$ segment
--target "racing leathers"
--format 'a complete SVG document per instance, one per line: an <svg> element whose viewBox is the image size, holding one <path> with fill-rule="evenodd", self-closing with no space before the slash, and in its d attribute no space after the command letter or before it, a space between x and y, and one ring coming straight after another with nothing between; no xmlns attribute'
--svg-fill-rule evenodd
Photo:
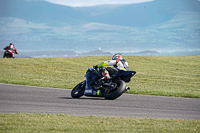
<svg viewBox="0 0 200 133"><path fill-rule="evenodd" d="M15 56L14 57L14 53L17 54L18 54L18 52L16 48L12 45L11 45L6 47L3 49L7 51L4 52L4 54L3 58L5 58L6 54L11 54L13 59Z"/></svg>
<svg viewBox="0 0 200 133"><path fill-rule="evenodd" d="M103 78L101 79L110 79L110 75L109 73L113 74L119 70L123 70L125 71L129 70L128 63L125 59L118 59L116 60L111 60L103 62L97 65L96 64L96 68L99 68L99 73L102 74ZM108 67L106 68L102 68L105 66L113 66L113 68Z"/></svg>

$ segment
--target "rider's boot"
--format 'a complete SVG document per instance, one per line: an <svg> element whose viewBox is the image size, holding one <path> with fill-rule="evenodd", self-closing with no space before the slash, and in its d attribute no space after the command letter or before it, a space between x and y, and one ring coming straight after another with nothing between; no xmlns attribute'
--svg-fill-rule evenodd
<svg viewBox="0 0 200 133"><path fill-rule="evenodd" d="M104 70L103 68L101 73L103 77L101 79L97 80L94 86L95 89L97 89L101 88L102 84L107 83L107 82L110 78L109 72L105 69Z"/></svg>

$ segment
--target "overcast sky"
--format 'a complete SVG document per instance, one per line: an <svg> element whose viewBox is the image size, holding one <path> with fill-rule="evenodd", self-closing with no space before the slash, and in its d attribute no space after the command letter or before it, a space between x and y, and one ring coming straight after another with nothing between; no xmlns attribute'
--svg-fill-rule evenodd
<svg viewBox="0 0 200 133"><path fill-rule="evenodd" d="M77 7L92 6L107 4L126 4L139 3L151 1L154 1L152 0L44 0L55 4L59 4L68 6Z"/></svg>

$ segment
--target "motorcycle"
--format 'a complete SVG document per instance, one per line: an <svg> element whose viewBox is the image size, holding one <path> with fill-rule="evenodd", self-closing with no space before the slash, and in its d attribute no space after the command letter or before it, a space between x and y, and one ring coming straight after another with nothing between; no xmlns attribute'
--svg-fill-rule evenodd
<svg viewBox="0 0 200 133"><path fill-rule="evenodd" d="M13 57L14 51L10 50L6 50L4 53L3 59L4 58L6 57L7 58L15 58ZM15 52L15 54L16 54L16 53Z"/></svg>
<svg viewBox="0 0 200 133"><path fill-rule="evenodd" d="M98 71L93 68L88 68L85 75L86 80L85 80L78 84L72 89L71 94L72 98L78 98L84 95L86 96L97 97L104 97L104 98L109 100L113 100L121 96L122 94L130 89L129 87L126 87L126 83L131 81L131 77L132 77L137 73L134 71L129 71L119 70L113 74L112 74L110 79L104 80L99 80L103 77L98 73ZM100 87L98 88L95 87L97 81L101 81Z"/></svg>

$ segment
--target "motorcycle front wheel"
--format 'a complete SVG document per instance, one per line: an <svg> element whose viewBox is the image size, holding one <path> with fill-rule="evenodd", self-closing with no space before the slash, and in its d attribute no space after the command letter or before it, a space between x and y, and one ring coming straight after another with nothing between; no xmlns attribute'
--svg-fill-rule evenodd
<svg viewBox="0 0 200 133"><path fill-rule="evenodd" d="M84 95L85 88L86 84L86 81L84 81L78 84L72 89L71 94L72 98L78 98Z"/></svg>
<svg viewBox="0 0 200 133"><path fill-rule="evenodd" d="M126 90L126 83L125 82L121 80L118 80L112 83L116 84L116 87L110 91L106 90L104 91L103 96L106 98L104 99L113 100L121 96Z"/></svg>

